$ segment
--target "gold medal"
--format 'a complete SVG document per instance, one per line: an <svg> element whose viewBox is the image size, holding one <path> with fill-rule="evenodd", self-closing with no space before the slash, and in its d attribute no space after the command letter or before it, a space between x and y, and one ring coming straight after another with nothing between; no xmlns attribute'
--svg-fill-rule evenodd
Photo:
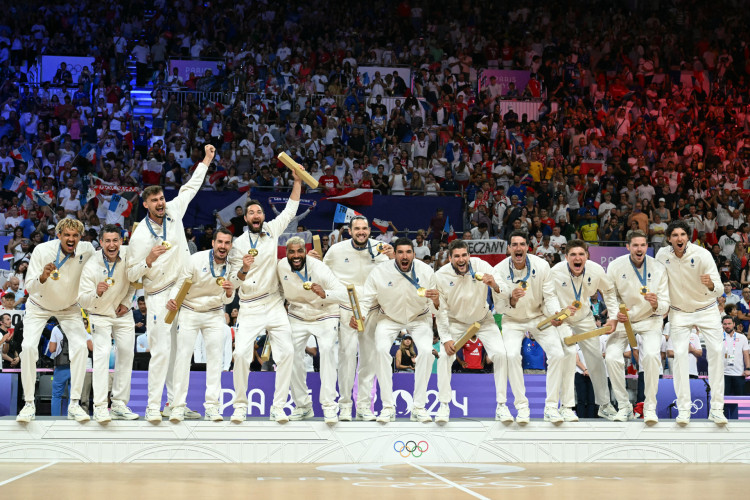
<svg viewBox="0 0 750 500"><path fill-rule="evenodd" d="M379 243L376 247L377 254L378 253L383 253L384 249L384 247L383 243Z"/></svg>
<svg viewBox="0 0 750 500"><path fill-rule="evenodd" d="M55 269L50 274L50 278L53 280L58 280L60 279L60 275L59 270Z"/></svg>
<svg viewBox="0 0 750 500"><path fill-rule="evenodd" d="M519 288L526 290L528 286L528 284L526 281L522 280L523 281L519 281L518 284Z"/></svg>
<svg viewBox="0 0 750 500"><path fill-rule="evenodd" d="M167 241L162 241L161 245L168 250L172 247L171 243Z"/></svg>
<svg viewBox="0 0 750 500"><path fill-rule="evenodd" d="M311 290L313 283L310 281L305 281L303 284L303 288L306 290Z"/></svg>
<svg viewBox="0 0 750 500"><path fill-rule="evenodd" d="M643 285L640 289L640 294L644 296L648 293L649 293L649 291L648 287L644 286Z"/></svg>
<svg viewBox="0 0 750 500"><path fill-rule="evenodd" d="M419 287L417 290L417 295L420 297L425 297L426 295L426 289L423 287Z"/></svg>
<svg viewBox="0 0 750 500"><path fill-rule="evenodd" d="M254 257L258 255L258 250L254 248L250 248L247 253L252 256Z"/></svg>
<svg viewBox="0 0 750 500"><path fill-rule="evenodd" d="M476 280L481 282L483 280L484 274L482 273L476 273L475 272L474 277Z"/></svg>
<svg viewBox="0 0 750 500"><path fill-rule="evenodd" d="M580 309L582 306L582 305L581 301L577 300L574 300L572 304L576 309Z"/></svg>
<svg viewBox="0 0 750 500"><path fill-rule="evenodd" d="M217 280L216 281L217 285L222 286L225 282L226 281L224 277L219 277L215 279Z"/></svg>
<svg viewBox="0 0 750 500"><path fill-rule="evenodd" d="M108 286L112 286L115 284L115 280L111 277L107 277L104 281Z"/></svg>

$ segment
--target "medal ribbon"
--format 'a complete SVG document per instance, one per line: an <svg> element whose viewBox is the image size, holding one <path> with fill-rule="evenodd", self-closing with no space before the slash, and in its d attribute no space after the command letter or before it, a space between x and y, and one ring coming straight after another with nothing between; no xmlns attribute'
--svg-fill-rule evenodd
<svg viewBox="0 0 750 500"><path fill-rule="evenodd" d="M150 218L148 215L146 218L146 225L150 232L154 237L158 239L159 237L154 230L152 224L151 226ZM163 221L163 234L162 239L163 241L167 241L167 222L166 215Z"/></svg>
<svg viewBox="0 0 750 500"><path fill-rule="evenodd" d="M212 277L217 278L214 268L214 253L213 249L211 249L209 254L209 258L210 270ZM221 274L217 277L224 277L226 273L226 264L224 264L222 268Z"/></svg>
<svg viewBox="0 0 750 500"><path fill-rule="evenodd" d="M568 263L568 269L571 279L571 285L573 289L574 293L575 300L579 302L581 301L582 290L583 286L583 280L585 276L585 266L581 278L581 284L577 291L574 282L574 276L570 268L570 266Z"/></svg>
<svg viewBox="0 0 750 500"><path fill-rule="evenodd" d="M304 269L304 276L299 272L301 271L294 271L300 278L303 282L303 283L306 282L310 281L310 279L308 275L306 262L305 264Z"/></svg>
<svg viewBox="0 0 750 500"><path fill-rule="evenodd" d="M116 259L115 261L111 268L110 268L108 259L106 257L102 252L104 264L107 271L108 277L108 278L112 278L114 272L116 267L117 261Z"/></svg>
<svg viewBox="0 0 750 500"><path fill-rule="evenodd" d="M631 257L629 260L634 271L643 287L647 287L647 260L644 256L643 265L643 275L640 274Z"/></svg>
<svg viewBox="0 0 750 500"><path fill-rule="evenodd" d="M252 249L256 249L256 247L258 243L261 236L260 234L254 243L251 236L251 231L248 230L248 237L250 245Z"/></svg>
<svg viewBox="0 0 750 500"><path fill-rule="evenodd" d="M419 280L416 275L416 271L413 262L412 265L411 277L410 277L399 269L398 264L394 263L395 266L399 273L405 278L418 290L420 288L419 284Z"/></svg>
<svg viewBox="0 0 750 500"><path fill-rule="evenodd" d="M354 241L352 238L351 243L352 247L357 251L362 251L366 248L372 259L375 259L376 255L373 253L372 249L372 245L368 238L367 242L367 246L362 248L357 247L354 243Z"/></svg>
<svg viewBox="0 0 750 500"><path fill-rule="evenodd" d="M528 281L531 271L530 260L527 254L526 259L526 264L527 272L525 277L521 280L516 281L515 278L513 270L512 259L509 263L509 268L511 280L514 284L524 281L524 282Z"/></svg>
<svg viewBox="0 0 750 500"><path fill-rule="evenodd" d="M55 268L59 270L64 264L73 254L68 255L61 261L60 262L61 247L61 243L59 247L58 246L57 256L54 263L55 263Z"/></svg>

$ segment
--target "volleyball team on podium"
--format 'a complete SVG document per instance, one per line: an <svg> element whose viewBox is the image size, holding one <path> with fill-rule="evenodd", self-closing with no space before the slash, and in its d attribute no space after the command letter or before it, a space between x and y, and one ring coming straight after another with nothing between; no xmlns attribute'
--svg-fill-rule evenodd
<svg viewBox="0 0 750 500"><path fill-rule="evenodd" d="M224 228L216 230L211 249L190 255L181 218L201 186L216 149L207 144L204 158L176 198L166 203L161 187L149 186L141 193L148 216L135 227L128 247L123 246L119 226L106 225L100 232L100 251L80 239L84 227L78 220L62 219L55 228L59 239L38 245L31 257L26 283L29 294L21 356L25 404L16 420L27 423L35 418L34 396L39 339L49 318L56 317L67 336L71 366L70 419L85 422L90 417L79 405L87 358L86 335L79 308L88 310L94 347L93 362L94 417L98 421L139 418L128 406L135 334L131 306L135 282L142 281L148 313L147 326L151 356L145 419L156 424L166 415L174 422L201 417L186 406L190 361L197 335L203 335L206 347L205 419L219 421L224 308L239 287L240 309L235 333L233 422L240 423L247 417L247 383L257 337L267 332L276 365L275 391L269 417L279 423L313 417L312 403L305 381L304 350L310 335L316 336L320 357L320 401L326 423L356 420L387 422L395 420L390 348L401 330L408 330L419 353L431 352L434 315L443 349L438 360L439 407L435 422L448 422L451 411L451 369L457 351L455 344L472 326L494 364L497 421L527 423L531 419L521 363L521 342L528 331L542 346L548 361L544 421L576 421L574 387L577 346L564 343L566 337L596 329L588 298L600 291L611 316L606 325L606 364L597 335L579 342L593 385L600 416L619 422L634 418L625 385L624 352L629 344L625 325L641 336L645 386L644 419L647 424L657 423L656 400L661 359L662 318L668 313L674 350L673 369L679 424L689 423L691 403L688 369L688 347L691 330L697 326L706 343L711 391L710 420L723 425L724 368L721 320L715 300L724 290L710 252L689 242L687 223L674 220L667 229L668 245L650 258L646 234L636 230L627 233L628 254L614 260L606 270L588 259L586 243L576 240L567 243L565 260L550 268L546 261L528 253L528 235L519 231L509 235L509 257L495 266L469 255L466 243L458 239L449 245L449 263L437 271L415 258L412 241L401 237L390 246L371 240L368 220L360 215L351 220L351 239L331 246L323 259L297 236L288 239L285 259L277 260L278 238L297 213L302 185L297 173L286 208L269 223L259 202L250 199L244 208L248 231L236 239ZM432 359L423 353L416 361L411 420L429 423L433 419L425 407ZM109 361L113 338L118 347L109 407ZM376 375L383 409L375 416L370 398ZM346 286L353 286L361 307L356 319ZM490 289L496 313L502 314L502 335L486 300ZM515 420L505 401L508 382L514 393ZM295 408L289 416L283 411L290 389ZM618 409L610 404L607 371ZM184 297L177 296L188 279L192 284ZM166 384L168 402L162 411L162 395ZM357 401L351 398L357 380ZM167 323L168 313L178 318Z"/></svg>

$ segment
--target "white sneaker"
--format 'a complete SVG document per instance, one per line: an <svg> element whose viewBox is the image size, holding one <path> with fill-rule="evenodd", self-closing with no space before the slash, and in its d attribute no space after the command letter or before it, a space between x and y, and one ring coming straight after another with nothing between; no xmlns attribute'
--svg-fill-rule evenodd
<svg viewBox="0 0 750 500"><path fill-rule="evenodd" d="M219 409L215 406L208 406L205 410L204 420L209 421L215 421L213 422L223 421L223 416L219 413Z"/></svg>
<svg viewBox="0 0 750 500"><path fill-rule="evenodd" d="M688 411L682 411L682 410L678 412L678 415L676 419L676 423L682 426L683 426L687 425L690 421L690 412Z"/></svg>
<svg viewBox="0 0 750 500"><path fill-rule="evenodd" d="M527 406L523 408L517 409L516 422L520 424L525 424L530 422L530 410Z"/></svg>
<svg viewBox="0 0 750 500"><path fill-rule="evenodd" d="M323 408L324 420L325 424L336 424L339 420L339 411L337 406Z"/></svg>
<svg viewBox="0 0 750 500"><path fill-rule="evenodd" d="M124 403L120 402L113 402L111 408L110 414L113 420L137 420L139 417L139 415L135 413L128 407Z"/></svg>
<svg viewBox="0 0 750 500"><path fill-rule="evenodd" d="M353 403L345 403L343 404L339 404L339 408L340 408L338 416L338 420L343 421L352 421L352 415Z"/></svg>
<svg viewBox="0 0 750 500"><path fill-rule="evenodd" d="M618 422L626 422L630 420L634 419L633 408L631 404L621 406L617 413L615 415L612 420Z"/></svg>
<svg viewBox="0 0 750 500"><path fill-rule="evenodd" d="M96 406L94 409L94 420L99 423L109 423L112 419L109 409L105 406Z"/></svg>
<svg viewBox="0 0 750 500"><path fill-rule="evenodd" d="M644 423L649 424L653 424L658 423L658 418L656 412L653 410L644 410L643 416L644 420Z"/></svg>
<svg viewBox="0 0 750 500"><path fill-rule="evenodd" d="M611 403L607 403L607 404L599 406L598 415L599 417L604 418L611 421L617 413L614 407Z"/></svg>
<svg viewBox="0 0 750 500"><path fill-rule="evenodd" d="M555 423L560 423L564 420L558 409L554 407L545 407L544 412L544 421Z"/></svg>
<svg viewBox="0 0 750 500"><path fill-rule="evenodd" d="M34 402L26 402L24 406L17 416L16 421L19 422L23 422L28 423L35 419L35 406Z"/></svg>
<svg viewBox="0 0 750 500"><path fill-rule="evenodd" d="M426 409L422 408L412 408L410 419L412 421L417 421L421 423L428 423L432 422L432 418L429 414Z"/></svg>
<svg viewBox="0 0 750 500"><path fill-rule="evenodd" d="M184 407L185 411L185 419L188 420L197 420L201 419L201 414L198 412L192 410L188 407L186 406Z"/></svg>
<svg viewBox="0 0 750 500"><path fill-rule="evenodd" d="M234 409L232 416L230 417L230 421L234 423L241 423L245 421L247 414L247 407L243 406L239 406Z"/></svg>
<svg viewBox="0 0 750 500"><path fill-rule="evenodd" d="M377 419L377 415L368 407L358 407L356 415L355 420L360 421L374 421Z"/></svg>
<svg viewBox="0 0 750 500"><path fill-rule="evenodd" d="M302 406L300 407L296 407L289 416L287 420L294 421L299 421L313 418L314 414L312 406Z"/></svg>
<svg viewBox="0 0 750 500"><path fill-rule="evenodd" d="M435 418L435 423L445 423L449 422L450 414L450 403L441 403Z"/></svg>
<svg viewBox="0 0 750 500"><path fill-rule="evenodd" d="M723 410L712 409L708 416L708 420L712 421L718 425L727 425L728 421L723 412Z"/></svg>
<svg viewBox="0 0 750 500"><path fill-rule="evenodd" d="M394 421L396 416L395 412L395 408L389 407L384 407L381 411L378 417L377 416L377 421L381 423L386 423Z"/></svg>
<svg viewBox="0 0 750 500"><path fill-rule="evenodd" d="M560 413L565 423L566 422L578 422L579 419L576 413L570 408L566 407L562 407L560 410Z"/></svg>
<svg viewBox="0 0 750 500"><path fill-rule="evenodd" d="M90 417L87 412L83 410L78 402L74 402L69 404L67 416L68 420L75 420L78 422L86 422L90 420Z"/></svg>
<svg viewBox="0 0 750 500"><path fill-rule="evenodd" d="M158 408L147 408L145 412L145 420L152 423L162 423L162 414Z"/></svg>
<svg viewBox="0 0 750 500"><path fill-rule="evenodd" d="M169 420L174 423L182 422L185 418L186 411L185 407L173 407L169 419Z"/></svg>
<svg viewBox="0 0 750 500"><path fill-rule="evenodd" d="M506 404L498 403L496 407L495 420L507 423L513 422L514 419L509 409ZM519 414L520 416L520 409Z"/></svg>
<svg viewBox="0 0 750 500"><path fill-rule="evenodd" d="M289 421L289 417L284 412L283 408L280 408L272 406L270 409L270 415L269 419L281 424L285 423Z"/></svg>

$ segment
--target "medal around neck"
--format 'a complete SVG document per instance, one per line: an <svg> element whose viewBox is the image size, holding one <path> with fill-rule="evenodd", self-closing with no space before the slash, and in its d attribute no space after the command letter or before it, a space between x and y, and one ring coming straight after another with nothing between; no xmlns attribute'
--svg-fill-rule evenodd
<svg viewBox="0 0 750 500"><path fill-rule="evenodd" d="M383 243L378 243L376 247L376 250L378 254L383 253L385 248Z"/></svg>
<svg viewBox="0 0 750 500"><path fill-rule="evenodd" d="M58 269L54 269L50 274L50 278L55 281L60 279L60 273Z"/></svg>
<svg viewBox="0 0 750 500"><path fill-rule="evenodd" d="M170 242L165 240L166 241L162 241L161 245L166 249L168 250L171 249L172 245Z"/></svg>
<svg viewBox="0 0 750 500"><path fill-rule="evenodd" d="M223 285L225 282L226 281L224 277L217 277L215 281L218 286L223 286Z"/></svg>
<svg viewBox="0 0 750 500"><path fill-rule="evenodd" d="M482 273L475 273L474 275L474 279L481 282L482 281L483 281L484 274Z"/></svg>
<svg viewBox="0 0 750 500"><path fill-rule="evenodd" d="M580 309L582 306L582 302L579 300L574 300L572 303L573 307L577 308L575 309Z"/></svg>
<svg viewBox="0 0 750 500"><path fill-rule="evenodd" d="M104 281L108 286L113 286L115 283L115 279L111 277L107 277Z"/></svg>
<svg viewBox="0 0 750 500"><path fill-rule="evenodd" d="M528 285L527 281L522 280L518 282L518 287L524 290L528 289Z"/></svg>
<svg viewBox="0 0 750 500"><path fill-rule="evenodd" d="M252 256L254 257L258 255L258 250L254 248L252 248L248 250L247 254Z"/></svg>
<svg viewBox="0 0 750 500"><path fill-rule="evenodd" d="M646 296L645 295L650 292L649 291L648 287L644 286L643 285L640 289L640 293L642 296Z"/></svg>
<svg viewBox="0 0 750 500"><path fill-rule="evenodd" d="M425 297L426 295L426 288L422 287L419 287L417 290L417 295L420 297Z"/></svg>
<svg viewBox="0 0 750 500"><path fill-rule="evenodd" d="M311 290L313 283L310 281L305 281L303 284L303 288L306 290Z"/></svg>

